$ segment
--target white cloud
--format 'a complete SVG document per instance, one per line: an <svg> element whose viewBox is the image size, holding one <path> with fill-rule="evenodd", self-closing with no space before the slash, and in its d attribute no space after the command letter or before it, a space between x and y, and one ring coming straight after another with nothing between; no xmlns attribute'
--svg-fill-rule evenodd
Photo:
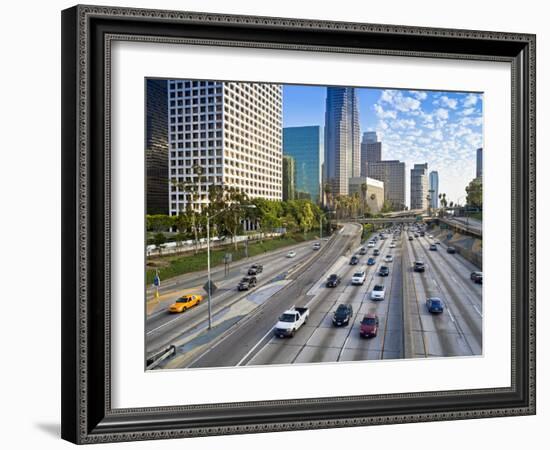
<svg viewBox="0 0 550 450"><path fill-rule="evenodd" d="M427 93L423 91L409 91L416 99L421 101L426 99L427 97Z"/></svg>
<svg viewBox="0 0 550 450"><path fill-rule="evenodd" d="M462 111L462 115L467 116L473 114L475 112L475 108L467 108L463 110Z"/></svg>
<svg viewBox="0 0 550 450"><path fill-rule="evenodd" d="M397 129L408 129L413 128L416 126L416 122L412 119L401 119L399 120L395 120L391 122L391 124L392 128Z"/></svg>
<svg viewBox="0 0 550 450"><path fill-rule="evenodd" d="M429 136L432 137L432 138L440 141L443 140L443 135L442 131L438 129L439 130L435 130L430 133Z"/></svg>
<svg viewBox="0 0 550 450"><path fill-rule="evenodd" d="M401 112L407 112L420 109L421 102L415 98L408 96L403 95L402 91L388 90L384 90L379 101L387 103L393 107L397 110Z"/></svg>
<svg viewBox="0 0 550 450"><path fill-rule="evenodd" d="M397 117L397 112L395 111L388 111L384 110L382 106L378 104L374 104L374 109L377 115L377 117L382 118L387 118L396 119Z"/></svg>
<svg viewBox="0 0 550 450"><path fill-rule="evenodd" d="M463 106L466 107L471 107L476 105L480 97L479 95L475 94L468 94L465 98L463 102Z"/></svg>
<svg viewBox="0 0 550 450"><path fill-rule="evenodd" d="M458 105L458 101L456 99L448 97L449 96L441 96L433 102L434 105L447 107L451 109L456 109Z"/></svg>
<svg viewBox="0 0 550 450"><path fill-rule="evenodd" d="M435 111L435 113L436 117L441 120L446 120L450 117L449 116L448 110L441 108L440 108Z"/></svg>

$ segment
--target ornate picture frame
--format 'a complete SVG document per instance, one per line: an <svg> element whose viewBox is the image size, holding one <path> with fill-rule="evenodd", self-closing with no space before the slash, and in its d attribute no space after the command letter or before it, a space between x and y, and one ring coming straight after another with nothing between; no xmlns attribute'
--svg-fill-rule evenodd
<svg viewBox="0 0 550 450"><path fill-rule="evenodd" d="M91 6L76 6L62 12L62 432L63 438L77 444L341 427L535 414L535 41L535 35L509 33L291 19ZM511 386L482 389L315 398L126 409L113 409L111 402L111 330L116 324L111 323L110 148L110 82L111 44L116 41L132 41L291 50L506 62L511 64L512 234Z"/></svg>

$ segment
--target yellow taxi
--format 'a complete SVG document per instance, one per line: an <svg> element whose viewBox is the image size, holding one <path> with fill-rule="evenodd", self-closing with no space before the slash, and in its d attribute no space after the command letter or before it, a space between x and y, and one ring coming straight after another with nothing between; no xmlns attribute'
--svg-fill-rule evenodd
<svg viewBox="0 0 550 450"><path fill-rule="evenodd" d="M203 295L193 294L188 294L190 295L185 295L177 299L176 302L170 305L169 310L170 313L181 313L194 306L198 305L203 299Z"/></svg>

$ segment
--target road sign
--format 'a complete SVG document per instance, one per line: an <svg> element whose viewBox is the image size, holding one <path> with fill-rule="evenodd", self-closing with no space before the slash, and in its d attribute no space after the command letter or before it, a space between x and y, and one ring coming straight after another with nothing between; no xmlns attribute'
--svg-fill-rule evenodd
<svg viewBox="0 0 550 450"><path fill-rule="evenodd" d="M208 281L204 284L203 289L206 293L209 293L214 294L214 293L217 289L217 287L213 281L210 281L210 291L209 288L209 283Z"/></svg>
<svg viewBox="0 0 550 450"><path fill-rule="evenodd" d="M231 263L232 261L232 253L226 253L224 256L224 262L227 263Z"/></svg>
<svg viewBox="0 0 550 450"><path fill-rule="evenodd" d="M160 278L158 274L154 276L153 284L154 286L159 287L160 285Z"/></svg>

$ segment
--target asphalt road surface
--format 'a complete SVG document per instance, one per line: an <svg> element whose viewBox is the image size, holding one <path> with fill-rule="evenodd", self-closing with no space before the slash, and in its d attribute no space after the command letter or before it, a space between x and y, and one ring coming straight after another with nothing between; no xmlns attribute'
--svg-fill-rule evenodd
<svg viewBox="0 0 550 450"><path fill-rule="evenodd" d="M179 343L176 357L159 366L167 368L229 367L243 365L296 364L325 362L482 355L482 287L470 281L470 272L480 270L457 254L447 254L445 245L439 244L436 251L429 250L432 239L420 236L409 241L409 233L405 230L395 239L395 248L390 248L391 236L376 243L381 255L375 257L376 265L366 266L373 249L369 247L367 255L361 256L358 265L349 265L350 257L361 248L359 225L349 223L328 242L323 243L324 248L312 257L311 242L301 249L292 264L282 255L270 255L263 260L266 284L262 288L266 293L257 305L231 321L220 319L218 329L206 333L197 326L205 321L205 304L180 316L179 320L165 314L147 321L148 340ZM307 306L310 311L309 321L298 330L293 338L276 338L273 330L279 316L291 306ZM231 302L241 306L255 296L244 294L238 301L232 288L243 274L238 273L227 281L227 294L214 304L221 311ZM376 313L380 323L378 335L372 338L361 338L359 334L360 322L366 313ZM353 315L348 326L336 327L332 324L332 315L340 303L353 306ZM428 312L425 301L429 297L439 297L445 304L444 313L436 315ZM376 302L370 298L374 284L384 284L385 300ZM325 287L326 278L333 273L339 274L343 282L336 288ZM364 285L351 285L352 274L364 270L367 275ZM413 264L419 260L425 262L425 273L413 272ZM378 272L383 264L390 268L389 276L381 277ZM393 255L393 262L384 262L385 255ZM188 333L181 333L182 327L190 329Z"/></svg>

